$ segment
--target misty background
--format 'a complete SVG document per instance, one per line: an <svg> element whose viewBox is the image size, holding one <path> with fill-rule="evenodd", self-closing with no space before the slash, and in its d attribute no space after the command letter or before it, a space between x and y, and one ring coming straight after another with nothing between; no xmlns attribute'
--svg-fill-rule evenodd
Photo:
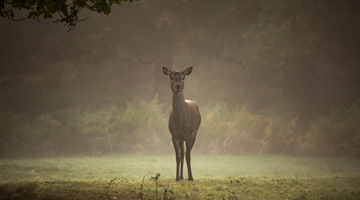
<svg viewBox="0 0 360 200"><path fill-rule="evenodd" d="M87 155L95 156L121 153L152 154L173 153L170 134L167 127L168 114L171 107L171 95L169 79L161 71L162 67L181 71L191 66L195 67L192 74L185 79L184 98L197 101L203 120L192 152L206 154L250 154L283 153L297 155L360 156L360 2L356 0L311 0L293 1L283 0L169 1L161 0L155 1L143 0L114 6L110 16L84 11L79 15L89 19L77 24L74 30L67 32L68 28L48 20L15 22L1 18L0 77L0 157L5 158Z"/></svg>

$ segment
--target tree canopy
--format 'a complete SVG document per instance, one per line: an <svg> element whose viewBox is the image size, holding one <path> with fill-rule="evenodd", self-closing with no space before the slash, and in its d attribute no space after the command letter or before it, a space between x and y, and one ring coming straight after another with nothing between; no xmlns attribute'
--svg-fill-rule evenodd
<svg viewBox="0 0 360 200"><path fill-rule="evenodd" d="M170 102L167 81L159 71L164 66L175 69L191 66L200 73L194 73L194 84L202 90L189 89L189 98L193 98L204 104L213 101L223 100L234 106L248 102L255 110L278 110L298 116L306 125L320 114L326 112L333 106L355 103L359 98L360 90L359 83L359 31L359 1L350 0L340 1L307 0L291 3L285 0L244 0L210 1L205 4L198 1L160 1L144 1L112 7L113 13L109 16L93 15L74 31L64 34L60 31L62 27L49 27L49 22L33 23L29 21L19 23L3 22L0 34L4 42L1 56L0 81L7 82L5 88L21 83L37 90L50 90L51 86L62 87L68 84L67 92L60 97L70 104L75 100L74 95L88 103L88 107L114 102L123 103L137 97L151 99L157 93L161 103ZM82 96L72 87L75 83L80 88L84 87ZM113 5L124 1L107 1L108 5ZM91 6L101 1L85 1ZM124 83L134 81L131 87ZM124 91L120 97L118 90ZM113 71L107 71L110 65ZM79 7L84 9L96 7Z"/></svg>
<svg viewBox="0 0 360 200"><path fill-rule="evenodd" d="M86 19L87 18L82 19L78 16L82 10L88 10L93 11L107 15L111 13L113 5L128 1L128 0L83 0L79 1L75 0L71 1L63 0L52 0L48 1L40 0L33 0L29 1L23 0L2 0L0 3L0 16L5 17L11 20L18 21L26 20L27 19L40 20L41 18L48 19L48 18L53 19L54 14L58 14L60 18L53 21L56 23L60 22L68 26L70 30L74 29L77 23ZM134 0L129 0L131 2ZM25 12L20 10L25 10Z"/></svg>

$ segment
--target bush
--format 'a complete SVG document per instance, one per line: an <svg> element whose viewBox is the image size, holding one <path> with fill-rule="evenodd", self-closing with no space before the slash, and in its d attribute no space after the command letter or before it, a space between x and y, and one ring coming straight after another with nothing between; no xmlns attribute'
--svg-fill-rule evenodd
<svg viewBox="0 0 360 200"><path fill-rule="evenodd" d="M199 108L201 114L202 120L198 133L197 139L195 143L195 148L199 150L200 152L205 153L210 153L215 154L228 152L227 148L230 147L228 143L230 138L231 138L235 131L235 125L230 112L227 108L227 104L223 102L219 102L214 105L209 105Z"/></svg>
<svg viewBox="0 0 360 200"><path fill-rule="evenodd" d="M62 110L49 114L44 115L35 120L30 122L20 115L16 115L8 113L0 113L0 157L20 157L25 156L29 157L69 155L102 155L120 153L155 154L173 153L171 138L168 128L168 113L162 113L156 97L153 101L148 102L142 101L138 103L128 103L123 107L114 105L106 106L96 111L79 112L74 110ZM215 154L256 154L279 153L328 155L332 156L339 155L360 155L360 107L356 104L346 107L334 108L328 115L320 116L311 126L309 133L305 134L298 125L297 118L280 112L276 115L267 113L255 114L246 105L229 109L226 102L220 102L200 107L202 121L194 148L195 152Z"/></svg>
<svg viewBox="0 0 360 200"><path fill-rule="evenodd" d="M199 147L202 152L233 154L251 154L274 153L284 152L291 153L299 153L300 149L300 140L302 135L299 131L297 123L297 118L290 118L282 116L265 116L258 114L256 115L251 112L246 105L232 109L231 111L227 108L227 104L223 102L219 102L213 106L208 106L202 109L203 120L200 131L199 136L201 139Z"/></svg>
<svg viewBox="0 0 360 200"><path fill-rule="evenodd" d="M24 147L20 145L22 143L23 139L23 133L22 135L23 130L21 128L21 122L19 121L23 120L21 115L18 115L10 113L0 113L0 156L3 157L8 157L13 155L13 154L17 155L21 153L24 149Z"/></svg>
<svg viewBox="0 0 360 200"><path fill-rule="evenodd" d="M310 132L306 135L307 143L306 150L310 153L314 153L320 155L338 156L345 155L360 156L360 106L356 103L348 107L342 106L337 108L333 108L329 115L320 116L311 127Z"/></svg>
<svg viewBox="0 0 360 200"><path fill-rule="evenodd" d="M158 104L157 95L154 100L150 102L141 101L140 106L133 103L127 103L127 108L125 112L122 116L122 129L121 134L124 138L125 144L131 144L130 148L132 152L146 154L153 154L168 153L172 148L171 136L168 129L168 121L166 115L163 114Z"/></svg>
<svg viewBox="0 0 360 200"><path fill-rule="evenodd" d="M106 106L99 110L91 113L87 112L83 115L81 123L81 129L82 133L84 133L87 143L93 147L89 151L90 155L112 154L120 151L116 143L119 139L119 130L121 126L121 116L124 110L117 106L114 105L110 106Z"/></svg>
<svg viewBox="0 0 360 200"><path fill-rule="evenodd" d="M138 104L134 103L128 103L125 109L115 106L109 106L93 113L87 113L84 118L84 125L83 132L87 134L87 137L92 139L93 145L97 147L96 151L100 153L138 153L147 154L168 152L171 142L171 138L167 128L167 121L161 111L157 102L157 96L153 101L149 102L142 101Z"/></svg>
<svg viewBox="0 0 360 200"><path fill-rule="evenodd" d="M62 110L49 114L43 115L37 119L30 123L25 124L26 130L23 135L28 139L24 141L31 147L33 155L40 156L46 156L71 155L76 155L83 154L89 147L84 140L84 135L82 135L80 130L81 118L82 118L81 114L71 110Z"/></svg>
<svg viewBox="0 0 360 200"><path fill-rule="evenodd" d="M1 133L0 137L1 147L1 157L30 157L47 156L80 154L85 148L81 141L82 136L78 134L79 132L79 115L70 111L58 111L51 114L44 115L33 121L29 122L19 115L0 113L0 121Z"/></svg>

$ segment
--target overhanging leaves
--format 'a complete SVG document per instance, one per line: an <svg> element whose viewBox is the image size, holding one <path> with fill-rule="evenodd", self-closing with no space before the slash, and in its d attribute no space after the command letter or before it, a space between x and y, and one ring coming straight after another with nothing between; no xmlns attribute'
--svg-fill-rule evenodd
<svg viewBox="0 0 360 200"><path fill-rule="evenodd" d="M40 20L40 18L48 19L49 18L53 18L54 14L58 14L60 17L60 19L54 20L54 23L64 23L64 25L69 27L69 30L73 30L78 22L86 20L88 18L80 19L80 11L85 10L95 11L107 15L111 14L112 10L111 9L114 4L120 5L122 1L123 2L127 2L128 0L76 0L71 1L61 0L33 0L29 1L21 0L0 0L0 16L9 19L13 21L22 21L27 19ZM20 17L18 12L10 8L14 8L18 10L24 9L28 11L28 15L25 17ZM130 1L130 2L139 0L129 0Z"/></svg>

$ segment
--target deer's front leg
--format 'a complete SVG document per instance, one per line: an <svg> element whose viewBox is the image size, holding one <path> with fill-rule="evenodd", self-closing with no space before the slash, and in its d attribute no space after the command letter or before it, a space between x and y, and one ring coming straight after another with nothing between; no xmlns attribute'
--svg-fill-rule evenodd
<svg viewBox="0 0 360 200"><path fill-rule="evenodd" d="M173 138L172 137L173 145L175 150L176 160L176 181L180 181L179 170L180 163L181 159L180 152L180 142L176 140Z"/></svg>

